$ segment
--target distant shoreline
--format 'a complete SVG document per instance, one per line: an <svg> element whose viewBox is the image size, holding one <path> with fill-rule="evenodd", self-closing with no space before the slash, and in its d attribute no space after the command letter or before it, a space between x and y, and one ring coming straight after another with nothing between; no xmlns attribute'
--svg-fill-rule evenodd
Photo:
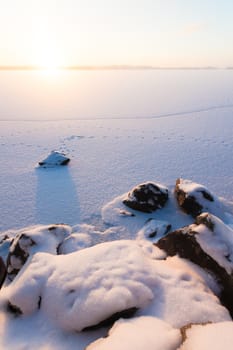
<svg viewBox="0 0 233 350"><path fill-rule="evenodd" d="M233 70L233 66L227 67L213 67L209 66L205 67L170 67L148 66L143 66L137 65L139 66L121 65L110 65L108 66L67 66L55 67L54 69L59 70ZM0 71L33 71L50 70L50 68L44 67L33 66L29 66L25 65L27 66L0 66Z"/></svg>

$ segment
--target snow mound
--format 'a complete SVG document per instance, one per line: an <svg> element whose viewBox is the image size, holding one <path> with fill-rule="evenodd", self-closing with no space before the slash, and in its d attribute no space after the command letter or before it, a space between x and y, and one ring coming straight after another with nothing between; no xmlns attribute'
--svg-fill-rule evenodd
<svg viewBox="0 0 233 350"><path fill-rule="evenodd" d="M210 324L202 325L194 325L186 331L186 336L187 338L183 344L178 350L205 350L209 349L214 350L232 350L233 346L233 322L223 322L221 323Z"/></svg>
<svg viewBox="0 0 233 350"><path fill-rule="evenodd" d="M163 321L153 317L144 317L146 316L127 320L122 319L116 322L110 331L108 337L99 339L86 348L89 350L128 350L141 350L145 349L150 350L176 350L181 343L181 335L179 330L173 328L168 324Z"/></svg>
<svg viewBox="0 0 233 350"><path fill-rule="evenodd" d="M46 158L38 163L40 167L46 168L51 167L62 166L67 165L70 161L70 159L63 153L56 151L52 151Z"/></svg>
<svg viewBox="0 0 233 350"><path fill-rule="evenodd" d="M181 211L174 196L169 194L169 198L164 208L162 208L152 213L144 213L128 208L127 211L123 201L127 194L120 195L112 200L108 203L103 206L101 213L103 222L108 225L125 227L131 234L131 239L137 238L137 234L141 229L146 230L143 238L148 239L147 234L150 226L158 226L159 230L158 235L162 234L162 227L166 222L166 225L172 225L172 229L179 228L193 223L193 219ZM150 224L148 224L150 220L152 220ZM143 235L140 233L142 239Z"/></svg>
<svg viewBox="0 0 233 350"><path fill-rule="evenodd" d="M155 242L161 238L163 236L168 233L171 228L171 226L168 222L156 220L154 219L148 219L147 221L141 230L138 232L137 237L139 239L147 239L151 241Z"/></svg>
<svg viewBox="0 0 233 350"><path fill-rule="evenodd" d="M164 256L159 249L144 241L122 241L104 243L70 254L57 256L45 253L37 253L9 286L3 288L1 293L2 303L9 304L10 308L28 316L40 308L54 324L66 331L80 331L100 324L117 314L126 311L140 309L142 316L147 314L161 318L176 327L182 326L188 323L213 322L225 321L230 319L227 310L219 304L217 297L213 295L203 279L191 270L183 267L176 268L170 261L162 260Z"/></svg>
<svg viewBox="0 0 233 350"><path fill-rule="evenodd" d="M97 230L95 226L88 224L79 224L74 226L71 235L64 239L64 241L60 244L59 249L59 254L66 254L70 253L102 243L112 241L124 239L131 239L131 235L126 227L118 226L114 227L110 227L104 231Z"/></svg>
<svg viewBox="0 0 233 350"><path fill-rule="evenodd" d="M117 312L132 308L145 307L153 298L152 286L157 281L153 279L153 272L151 268L151 261L136 243L125 241L118 241L111 243L106 243L63 256L54 256L42 253L35 255L31 262L6 290L10 303L18 307L23 313L28 315L37 309L39 300L42 296L41 307L62 329L80 331L87 327L95 325Z"/></svg>
<svg viewBox="0 0 233 350"><path fill-rule="evenodd" d="M36 252L47 252L53 254L57 254L57 250L60 244L71 232L71 227L67 225L61 224L56 224L47 226L43 225L34 226L17 231L15 238L12 241L9 249L9 253L7 259L7 272L9 280L13 280L18 273L29 257L33 256Z"/></svg>

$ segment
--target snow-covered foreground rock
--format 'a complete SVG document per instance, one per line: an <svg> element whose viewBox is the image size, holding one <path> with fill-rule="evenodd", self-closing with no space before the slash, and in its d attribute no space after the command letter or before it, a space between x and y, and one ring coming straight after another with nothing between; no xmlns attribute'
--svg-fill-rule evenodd
<svg viewBox="0 0 233 350"><path fill-rule="evenodd" d="M167 204L148 213L127 207L124 201L125 195L120 196L102 208L103 231L90 224L79 224L72 227L62 224L35 226L16 231L8 231L1 234L0 250L7 266L8 277L0 292L0 316L2 320L0 330L0 346L15 350L20 343L25 349L35 348L42 349L45 344L49 343L51 349L60 349L54 344L62 339L61 348L96 349L104 349L111 348L144 349L146 343L148 349L167 349L171 350L192 345L192 334L183 336L190 325L211 323L226 325L226 333L231 323L232 272L233 232L231 225L231 214L226 212L226 206L215 196L215 200L219 205L219 214L226 222L211 214L203 213L194 219L189 215L185 214L175 193L167 190ZM37 326L37 334L29 341L22 340L17 330L27 327L28 321ZM16 347L8 335L16 334L19 342ZM197 184L186 181L189 188L196 188ZM2 261L2 280L5 274L4 262ZM107 338L100 339L112 327ZM154 335L155 331L160 335L159 342ZM184 227L171 232L172 227ZM121 341L126 338L126 342Z"/></svg>
<svg viewBox="0 0 233 350"><path fill-rule="evenodd" d="M175 326L180 327L188 323L217 322L229 319L229 314L220 304L218 300L206 285L204 280L190 269L173 267L172 263L162 259L164 254L157 248L139 241L138 242L122 240L100 244L68 255L59 256L43 253L36 254L11 284L2 291L2 297L11 310L16 310L17 314L29 315L36 311L40 308L53 322L66 331L80 331L94 326L110 324L123 314L132 316L138 309L143 314L145 309L149 307L153 314L169 322ZM175 309L182 309L182 314L174 316Z"/></svg>

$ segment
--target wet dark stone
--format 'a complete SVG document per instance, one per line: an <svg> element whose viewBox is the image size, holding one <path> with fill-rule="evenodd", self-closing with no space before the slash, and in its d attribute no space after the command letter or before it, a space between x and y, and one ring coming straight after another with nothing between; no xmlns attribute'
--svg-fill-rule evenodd
<svg viewBox="0 0 233 350"><path fill-rule="evenodd" d="M3 284L6 277L6 272L7 274L6 270L6 267L4 262L2 258L0 256L0 289L2 285Z"/></svg>
<svg viewBox="0 0 233 350"><path fill-rule="evenodd" d="M11 244L10 251L7 258L7 277L12 281L16 276L29 257L29 255L28 251L22 249L20 245L20 240L24 240L27 239L29 243L29 247L35 245L35 242L28 236L24 234L20 234L15 237ZM21 262L21 266L19 268L19 264L17 262L17 268L12 262L12 258L16 258L19 263L19 261ZM11 247L14 245L14 248Z"/></svg>
<svg viewBox="0 0 233 350"><path fill-rule="evenodd" d="M130 191L127 196L123 201L124 204L132 209L147 213L151 213L156 210L162 208L166 203L168 199L168 190L160 187L159 185L152 183L144 183L137 186Z"/></svg>

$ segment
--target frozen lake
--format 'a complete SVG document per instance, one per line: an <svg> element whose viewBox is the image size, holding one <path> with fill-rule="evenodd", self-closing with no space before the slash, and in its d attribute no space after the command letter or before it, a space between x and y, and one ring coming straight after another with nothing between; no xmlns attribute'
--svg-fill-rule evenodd
<svg viewBox="0 0 233 350"><path fill-rule="evenodd" d="M96 70L93 71L0 71L0 120L48 120L114 118L156 117L216 108L226 108L233 105L233 70L111 70Z"/></svg>
<svg viewBox="0 0 233 350"><path fill-rule="evenodd" d="M233 129L233 70L201 71L153 71L65 71L52 74L40 71L34 72L0 72L0 162L1 166L0 175L0 230L36 224L63 222L73 225L80 222L94 223L99 220L102 207L115 197L130 190L135 184L146 181L157 181L173 188L177 177L187 178L205 185L217 195L232 201L233 175L232 157L233 143L232 139ZM39 170L35 168L37 162L42 160L54 149L66 153L71 159L70 165L64 169Z"/></svg>

